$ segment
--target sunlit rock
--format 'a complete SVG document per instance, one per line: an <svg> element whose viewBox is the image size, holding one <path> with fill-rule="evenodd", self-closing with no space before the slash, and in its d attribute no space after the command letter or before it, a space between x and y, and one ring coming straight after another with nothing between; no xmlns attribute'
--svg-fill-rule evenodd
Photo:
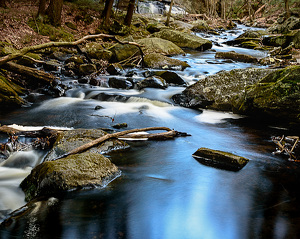
<svg viewBox="0 0 300 239"><path fill-rule="evenodd" d="M178 46L182 48L188 48L197 50L202 51L204 51L211 48L212 46L212 42L195 35L174 30L168 29L162 29L161 31L154 33L154 36L157 37L168 40L174 43Z"/></svg>
<svg viewBox="0 0 300 239"><path fill-rule="evenodd" d="M154 37L152 38L147 38L141 39L136 42L142 45L142 49L144 53L144 54L151 53L158 53L166 55L174 55L183 54L184 52L182 49L172 42L164 39Z"/></svg>
<svg viewBox="0 0 300 239"><path fill-rule="evenodd" d="M153 53L144 56L144 61L145 67L157 69L173 69L182 70L189 66L187 62L181 61L177 59L170 58L161 54Z"/></svg>

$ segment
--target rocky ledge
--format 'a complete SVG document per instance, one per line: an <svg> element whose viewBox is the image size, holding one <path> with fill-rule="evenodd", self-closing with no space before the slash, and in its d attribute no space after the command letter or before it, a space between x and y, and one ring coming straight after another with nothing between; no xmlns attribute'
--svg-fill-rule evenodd
<svg viewBox="0 0 300 239"><path fill-rule="evenodd" d="M292 66L281 69L261 69L257 68L243 69L236 69L229 71L221 71L215 75L209 76L186 88L181 94L175 95L172 98L175 103L185 107L211 109L225 111L231 111L242 114L256 116L268 116L277 119L282 119L288 122L300 123L300 66Z"/></svg>

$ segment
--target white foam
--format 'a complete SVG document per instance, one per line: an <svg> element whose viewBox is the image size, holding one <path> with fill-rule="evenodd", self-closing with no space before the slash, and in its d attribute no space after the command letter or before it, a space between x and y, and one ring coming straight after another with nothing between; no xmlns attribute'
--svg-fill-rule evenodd
<svg viewBox="0 0 300 239"><path fill-rule="evenodd" d="M228 112L220 112L209 110L204 110L203 113L200 114L194 117L196 120L196 121L204 123L215 124L224 122L225 119L235 119L242 118L242 116Z"/></svg>

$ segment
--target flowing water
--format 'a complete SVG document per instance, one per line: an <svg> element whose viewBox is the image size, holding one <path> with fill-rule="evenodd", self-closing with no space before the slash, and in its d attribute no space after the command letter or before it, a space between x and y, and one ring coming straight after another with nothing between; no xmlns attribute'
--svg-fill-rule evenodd
<svg viewBox="0 0 300 239"><path fill-rule="evenodd" d="M299 171L297 165L273 154L275 147L270 139L272 135L300 134L275 124L270 124L230 113L205 110L201 111L174 106L170 100L171 96L182 91L183 87L170 87L166 89L122 90L103 87L93 87L79 84L67 92L67 96L45 100L32 106L1 115L1 123L40 126L52 126L74 128L109 128L113 124L111 118L115 119L115 123L127 123L129 128L163 126L191 134L189 137L182 137L167 141L132 141L130 150L106 155L122 170L122 175L104 188L71 192L58 199L51 198L46 202L47 206L41 203L36 206L42 210L33 210L31 215L0 229L0 238L98 238L165 239L200 239L287 238L299 238L300 209L299 198ZM175 58L188 61L191 67L182 72L178 72L189 84L222 70L228 70L236 68L260 67L252 64L229 62L214 58L215 51L226 51L233 50L261 57L266 56L265 52L225 46L222 42L240 34L245 28L239 25L237 31L225 32L219 37L213 37L218 46L206 52L192 52ZM12 163L10 167L0 164L0 211L15 210L24 204L24 193L17 187L30 170L43 156L39 153L33 151L14 155L15 159L25 158L17 169ZM240 171L234 172L218 169L201 164L191 156L200 146L230 152L250 159L249 163ZM96 98L103 93L124 96L121 100L100 101ZM98 111L95 106L103 106ZM30 160L25 160L30 153Z"/></svg>

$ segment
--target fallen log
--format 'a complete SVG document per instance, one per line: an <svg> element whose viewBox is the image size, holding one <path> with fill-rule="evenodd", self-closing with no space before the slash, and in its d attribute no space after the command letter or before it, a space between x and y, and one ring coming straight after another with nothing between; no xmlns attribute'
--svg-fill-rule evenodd
<svg viewBox="0 0 300 239"><path fill-rule="evenodd" d="M81 153L100 143L112 138L119 138L123 136L130 137L128 134L132 133L148 131L160 130L164 130L167 131L167 135L165 132L165 139L168 138L168 139L172 138L176 136L187 136L187 134L184 134L170 129L166 127L149 127L147 128L133 129L120 132L113 133L111 134L107 134L99 138L81 146L70 151L52 160L57 160L63 158L64 158L70 155ZM152 137L152 139L156 138L161 138L163 134L150 134L150 137Z"/></svg>
<svg viewBox="0 0 300 239"><path fill-rule="evenodd" d="M2 68L15 73L28 77L30 77L33 79L41 81L46 83L50 83L54 80L57 79L59 79L53 75L43 71L33 68L21 65L11 62L7 62L7 63L1 66L1 68Z"/></svg>

